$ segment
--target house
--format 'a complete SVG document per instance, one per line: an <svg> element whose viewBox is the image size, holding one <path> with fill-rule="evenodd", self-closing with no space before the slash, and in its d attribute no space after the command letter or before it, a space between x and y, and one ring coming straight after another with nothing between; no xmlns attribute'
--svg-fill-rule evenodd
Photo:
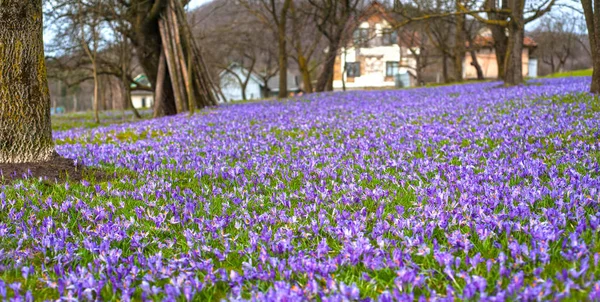
<svg viewBox="0 0 600 302"><path fill-rule="evenodd" d="M132 91L131 92L131 101L134 108L139 109L152 108L154 104L154 94L152 91L142 90L136 90L137 86L136 84L132 84L131 87ZM141 74L134 78L134 81L143 85L151 86L150 82L145 75Z"/></svg>
<svg viewBox="0 0 600 302"><path fill-rule="evenodd" d="M220 88L223 96L219 96L219 103L227 102L238 101L246 99L260 99L266 97L265 86L261 78L256 73L247 71L247 69L236 63L232 63L229 67L221 72L219 76L220 80ZM244 92L243 84L247 79L247 83Z"/></svg>
<svg viewBox="0 0 600 302"><path fill-rule="evenodd" d="M493 38L489 29L484 29L476 38L473 44L476 46L476 55L477 61L481 67L485 79L494 79L498 78L498 67ZM538 44L531 37L525 37L522 54L522 71L524 77L537 77L537 59L532 55ZM464 58L463 63L463 79L477 79L477 72L475 67L471 64L473 61L471 55L467 53Z"/></svg>
<svg viewBox="0 0 600 302"><path fill-rule="evenodd" d="M353 33L353 38L347 47L343 47L335 61L333 85L334 90L349 89L392 88L412 85L414 81L408 74L415 74L416 66L416 60L410 55L409 46L415 51L415 46L407 45L406 41L400 41L398 31L394 29L395 21L381 4L373 2L360 19Z"/></svg>
<svg viewBox="0 0 600 302"><path fill-rule="evenodd" d="M279 76L269 77L266 83L264 81L265 77L258 73L254 72L249 72L247 69L236 63L232 63L229 67L221 72L219 76L220 80L220 88L222 93L219 97L219 103L247 100L251 100L260 99L277 96L279 92ZM294 95L302 91L299 83L299 77L288 71L287 80L287 92ZM243 83L247 81L244 92Z"/></svg>

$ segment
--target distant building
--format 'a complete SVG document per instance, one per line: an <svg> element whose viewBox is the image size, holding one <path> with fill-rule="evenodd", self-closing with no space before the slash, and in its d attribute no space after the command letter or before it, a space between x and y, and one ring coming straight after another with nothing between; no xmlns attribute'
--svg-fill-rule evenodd
<svg viewBox="0 0 600 302"><path fill-rule="evenodd" d="M488 28L480 33L474 42L477 49L476 54L477 61L481 67L485 79L494 79L498 78L498 67L493 38ZM524 37L524 45L522 53L522 70L523 76L533 77L537 77L537 59L531 55L537 47L537 43L530 37ZM464 58L463 65L463 78L468 79L477 79L477 72L475 67L471 64L473 61L471 55L467 53Z"/></svg>
<svg viewBox="0 0 600 302"><path fill-rule="evenodd" d="M227 69L221 72L219 76L220 82L220 88L223 95L219 97L219 103L232 102L244 100L244 91L241 83L248 79L245 91L245 96L247 100L251 100L262 99L270 97L277 96L279 91L279 76L271 77L265 85L262 77L256 72L251 73L245 68L236 63L232 63ZM298 77L293 74L288 72L287 79L287 86L288 93L295 94L301 92Z"/></svg>
<svg viewBox="0 0 600 302"><path fill-rule="evenodd" d="M131 86L132 91L131 92L131 98L132 104L134 108L139 109L152 108L154 104L154 93L150 91L144 90L135 90L137 86L133 83ZM150 82L145 75L141 74L133 79L138 83L144 85L151 86Z"/></svg>
<svg viewBox="0 0 600 302"><path fill-rule="evenodd" d="M414 50L417 46L402 40L394 27L395 21L381 4L374 1L360 20L353 33L353 38L348 48L342 48L335 62L333 86L334 90L339 90L343 88L352 89L387 88L411 86L415 83L410 74L416 74L416 61L409 50L409 46Z"/></svg>
<svg viewBox="0 0 600 302"><path fill-rule="evenodd" d="M246 99L260 99L266 97L265 86L262 80L255 73L251 73L245 68L236 63L232 63L227 69L222 71L219 76L220 80L220 86L223 96L219 96L219 102L225 102L240 101L244 99L244 91L242 90L242 86L240 82L244 82L247 78L249 76L245 91ZM222 99L224 95L225 99Z"/></svg>

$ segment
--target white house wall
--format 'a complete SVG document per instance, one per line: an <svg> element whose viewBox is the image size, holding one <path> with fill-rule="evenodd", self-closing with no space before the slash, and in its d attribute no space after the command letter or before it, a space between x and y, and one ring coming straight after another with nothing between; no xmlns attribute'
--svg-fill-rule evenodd
<svg viewBox="0 0 600 302"><path fill-rule="evenodd" d="M153 96L151 95L139 96L141 95L132 95L131 99L133 107L137 109L152 108L154 103ZM144 104L144 102L145 103L145 107Z"/></svg>
<svg viewBox="0 0 600 302"><path fill-rule="evenodd" d="M235 76L228 72L221 73L220 81L221 89L225 97L225 101L219 96L219 102L221 103L225 102L239 101L243 100L243 96L241 86L238 80ZM248 83L246 89L246 96L248 100L255 99L259 99L262 97L261 92L261 85L253 76ZM246 78L246 75L242 73L241 68L236 68L232 70L243 80Z"/></svg>
<svg viewBox="0 0 600 302"><path fill-rule="evenodd" d="M364 48L359 48L359 56L365 59L364 70L361 70L360 76L354 78L354 82L348 82L346 73L342 71L342 76L346 81L346 89L372 87L376 88L387 87L395 87L395 81L385 81L386 75L386 62L399 62L400 65L406 65L411 66L413 70L416 64L413 58L401 58L400 52L401 48L396 43L395 45ZM341 71L345 70L345 63L358 62L356 56L357 50L352 47L346 50L342 48L341 59ZM340 89L344 86L340 79L333 82L334 89ZM399 74L406 73L409 69L405 67L399 67Z"/></svg>

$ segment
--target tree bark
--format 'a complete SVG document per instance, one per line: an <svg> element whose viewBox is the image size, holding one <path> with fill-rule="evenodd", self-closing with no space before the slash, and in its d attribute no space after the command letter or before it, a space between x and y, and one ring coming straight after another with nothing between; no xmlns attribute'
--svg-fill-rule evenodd
<svg viewBox="0 0 600 302"><path fill-rule="evenodd" d="M329 47L324 64L323 68L318 78L315 89L318 92L322 92L327 90L329 85L328 85L330 81L333 77L335 62L337 55L339 47L339 40L334 40L329 43Z"/></svg>
<svg viewBox="0 0 600 302"><path fill-rule="evenodd" d="M448 68L447 63L448 57L446 53L443 53L442 56L442 71L443 75L444 83L449 83L450 81L448 73Z"/></svg>
<svg viewBox="0 0 600 302"><path fill-rule="evenodd" d="M287 31L287 14L291 5L291 0L285 0L279 17L278 32L279 71L279 89L278 98L287 98L287 73L288 69L287 67L288 63L287 46L287 39L286 35Z"/></svg>
<svg viewBox="0 0 600 302"><path fill-rule="evenodd" d="M92 62L93 67L93 80L94 84L93 97L93 102L94 118L96 123L100 123L99 114L99 78L97 70L97 66L95 62Z"/></svg>
<svg viewBox="0 0 600 302"><path fill-rule="evenodd" d="M3 0L0 5L0 162L7 163L41 162L50 160L54 152L50 115L50 98L46 72L42 33L42 0Z"/></svg>
<svg viewBox="0 0 600 302"><path fill-rule="evenodd" d="M588 31L588 36L590 43L590 50L593 62L593 72L590 92L596 94L600 94L600 0L583 0L581 1Z"/></svg>
<svg viewBox="0 0 600 302"><path fill-rule="evenodd" d="M524 26L525 24L523 15L523 11L520 7L513 11L511 20L508 27L509 33L509 40L507 52L506 54L504 67L505 85L511 86L520 84L523 82L522 63L522 58L524 35ZM524 0L515 0L517 6L524 5Z"/></svg>
<svg viewBox="0 0 600 302"><path fill-rule="evenodd" d="M159 84L158 80L162 43L158 23L158 19L146 21L135 25L135 36L132 41L139 58L140 64L151 85L157 91L161 91L160 95L155 95L155 117L172 115L177 114L174 91L169 74L167 73Z"/></svg>
<svg viewBox="0 0 600 302"><path fill-rule="evenodd" d="M304 86L304 92L309 93L313 92L312 81L312 80L307 60L306 59L302 54L300 54L298 60L298 64L300 71L301 72Z"/></svg>
<svg viewBox="0 0 600 302"><path fill-rule="evenodd" d="M472 61L471 64L476 70L477 74L477 79L480 80L484 80L484 75L481 67L478 61L477 56L475 50L469 50Z"/></svg>
<svg viewBox="0 0 600 302"><path fill-rule="evenodd" d="M498 25L488 25L489 28L492 34L493 42L494 40L493 46L495 51L498 70L498 79L504 80L504 73L506 53L508 48L508 38L506 34L506 28L502 26ZM487 9L495 9L499 8L503 9L507 9L509 5L508 0L501 0L501 5L502 6L498 7L497 0L488 0L485 4ZM505 13L501 13L493 12L488 14L489 20L493 20L506 21L509 16Z"/></svg>
<svg viewBox="0 0 600 302"><path fill-rule="evenodd" d="M455 80L461 82L463 79L463 60L465 53L465 45L466 41L465 36L465 15L460 14L456 16L456 34L455 39L454 62L454 66ZM456 1L457 5L460 2ZM456 11L459 11L458 6Z"/></svg>
<svg viewBox="0 0 600 302"><path fill-rule="evenodd" d="M158 62L158 66L156 75L157 77L153 86L155 90L154 117L162 116L167 115L172 115L177 113L175 102L173 95L174 93L167 70L165 54L161 52ZM171 97L168 96L170 93Z"/></svg>

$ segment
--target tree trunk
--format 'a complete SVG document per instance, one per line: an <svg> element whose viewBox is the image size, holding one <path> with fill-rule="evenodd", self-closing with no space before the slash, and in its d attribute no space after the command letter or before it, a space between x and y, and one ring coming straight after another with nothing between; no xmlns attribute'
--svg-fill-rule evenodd
<svg viewBox="0 0 600 302"><path fill-rule="evenodd" d="M460 14L456 16L456 34L455 39L454 62L454 66L455 80L461 82L463 79L463 60L465 52L465 41L466 43L465 34L465 20L466 16ZM457 7L459 2L457 0ZM457 9L458 12L458 6Z"/></svg>
<svg viewBox="0 0 600 302"><path fill-rule="evenodd" d="M590 51L593 62L593 72L590 92L596 94L600 94L600 0L581 0L588 32L588 36L590 44Z"/></svg>
<svg viewBox="0 0 600 302"><path fill-rule="evenodd" d="M495 26L490 27L494 41L494 47L498 69L498 79L504 79L505 71L504 72L505 64L505 59L508 47L508 38L505 33L505 29L503 27Z"/></svg>
<svg viewBox="0 0 600 302"><path fill-rule="evenodd" d="M448 73L447 62L448 57L446 53L443 53L442 56L442 68L444 83L448 83L450 82Z"/></svg>
<svg viewBox="0 0 600 302"><path fill-rule="evenodd" d="M170 80L169 74L167 71L167 66L165 54L161 52L158 62L159 65L157 69L155 84L153 87L156 87L155 90L154 117L162 116L167 115L173 115L177 113L176 104L175 100L173 87ZM170 94L170 97L166 96Z"/></svg>
<svg viewBox="0 0 600 302"><path fill-rule="evenodd" d="M286 35L287 31L287 14L291 5L291 0L285 0L283 4L279 18L279 22L277 30L278 34L278 45L279 67L279 89L278 98L287 98L287 73L288 69L287 67L288 63L287 46L287 39Z"/></svg>
<svg viewBox="0 0 600 302"><path fill-rule="evenodd" d="M472 59L471 65L476 69L477 75L477 79L480 80L484 80L484 75L481 67L478 61L477 56L475 50L470 50L471 59Z"/></svg>
<svg viewBox="0 0 600 302"><path fill-rule="evenodd" d="M506 28L498 25L488 25L489 28L492 34L492 37L494 42L493 46L495 51L498 70L498 79L504 80L505 59L508 46L508 38L506 34ZM485 2L486 9L495 9L499 8L503 9L507 9L509 5L509 0L501 0L500 7L498 7L498 0L489 0ZM504 13L499 13L493 12L488 14L488 19L493 20L506 21L509 16Z"/></svg>
<svg viewBox="0 0 600 302"><path fill-rule="evenodd" d="M304 90L307 94L313 92L312 81L312 80L307 60L306 59L300 52L298 55L298 64L300 71L302 75Z"/></svg>
<svg viewBox="0 0 600 302"><path fill-rule="evenodd" d="M73 112L77 112L78 108L77 109L78 101L76 92L73 96Z"/></svg>
<svg viewBox="0 0 600 302"><path fill-rule="evenodd" d="M168 71L160 83L158 81L159 69L159 65L161 54L162 42L158 25L158 20L146 25L141 25L136 28L136 40L134 40L134 46L139 57L140 64L151 85L157 91L161 91L160 95L155 95L155 116L164 116L177 114L174 91Z"/></svg>
<svg viewBox="0 0 600 302"><path fill-rule="evenodd" d="M125 72L126 68L125 67L125 63L123 63L123 70L121 78L121 82L123 93L122 92L123 101L123 105L122 103L123 110L130 108L131 108L132 111L135 117L139 119L141 118L141 116L137 109L133 106L132 102L131 93L131 89L129 81Z"/></svg>
<svg viewBox="0 0 600 302"><path fill-rule="evenodd" d="M3 0L0 6L0 163L40 162L50 160L54 153L54 144L52 138L50 111L50 98L46 72L42 33L42 0Z"/></svg>
<svg viewBox="0 0 600 302"><path fill-rule="evenodd" d="M595 62L593 71L591 88L590 92L596 94L600 94L600 62Z"/></svg>
<svg viewBox="0 0 600 302"><path fill-rule="evenodd" d="M334 40L329 43L329 49L326 55L326 58L323 67L316 84L315 91L319 92L327 91L326 90L330 81L333 77L334 70L336 57L337 57L337 53L339 48L339 40Z"/></svg>
<svg viewBox="0 0 600 302"><path fill-rule="evenodd" d="M520 18L517 13L513 13L513 18L509 25L509 40L507 52L505 59L504 71L505 79L504 78L505 85L511 86L523 83L522 62L522 57L524 34L524 28L521 15Z"/></svg>
<svg viewBox="0 0 600 302"><path fill-rule="evenodd" d="M97 66L94 61L93 63L92 61L93 69L93 80L94 84L93 97L93 104L94 118L96 123L100 123L99 112L99 78L97 70Z"/></svg>

